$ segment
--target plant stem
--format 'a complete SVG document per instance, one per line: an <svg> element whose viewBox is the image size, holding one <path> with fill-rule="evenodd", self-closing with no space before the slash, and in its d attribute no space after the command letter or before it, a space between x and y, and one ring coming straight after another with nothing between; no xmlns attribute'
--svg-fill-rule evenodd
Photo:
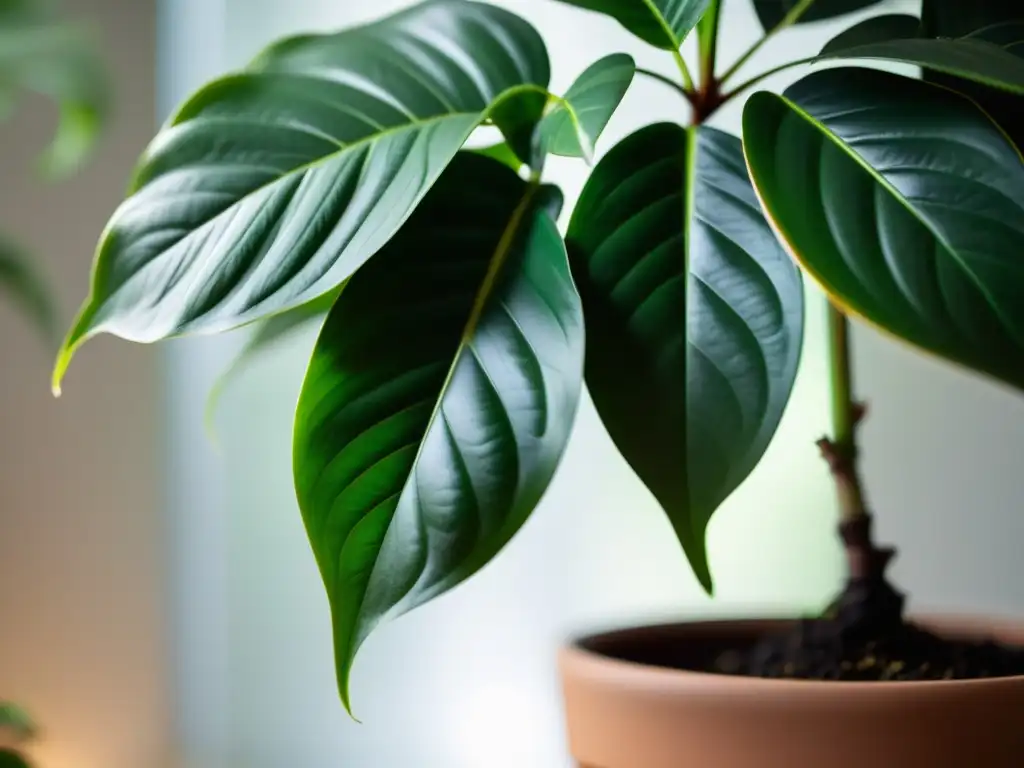
<svg viewBox="0 0 1024 768"><path fill-rule="evenodd" d="M725 83L752 57L759 51L764 44L778 33L795 24L813 4L816 0L800 0L785 16L776 26L765 34L750 48L722 75L720 82Z"/></svg>
<svg viewBox="0 0 1024 768"><path fill-rule="evenodd" d="M850 577L854 579L883 579L885 570L894 553L893 549L876 547L872 535L872 518L868 512L858 466L858 453L857 430L865 414L864 405L854 400L851 362L850 325L847 316L830 302L828 306L828 338L831 384L833 435L817 442L822 454L828 464L836 484L840 513L839 531L844 543Z"/></svg>
<svg viewBox="0 0 1024 768"><path fill-rule="evenodd" d="M707 92L714 88L716 84L715 75L719 29L721 14L721 0L713 0L698 26L697 30L700 61L700 88L702 92Z"/></svg>
<svg viewBox="0 0 1024 768"><path fill-rule="evenodd" d="M833 436L831 440L840 445L853 445L855 440L855 428L856 424L855 411L856 406L852 398L853 383L852 376L849 322L844 313L829 301L828 306L828 328L832 407Z"/></svg>
<svg viewBox="0 0 1024 768"><path fill-rule="evenodd" d="M853 399L849 321L842 311L829 302L828 307L828 350L830 366L833 432L832 437L819 440L819 447L831 470L836 481L840 507L840 521L845 523L867 517L866 505L858 471L856 430L864 415L864 407Z"/></svg>
<svg viewBox="0 0 1024 768"><path fill-rule="evenodd" d="M636 73L657 81L668 86L683 96L688 101L692 103L693 99L693 93L687 90L675 81L668 77L654 71L637 67Z"/></svg>
<svg viewBox="0 0 1024 768"><path fill-rule="evenodd" d="M685 59L680 50L674 50L672 53L678 69L681 75L683 82L683 87L686 92L692 93L694 90L694 82Z"/></svg>
<svg viewBox="0 0 1024 768"><path fill-rule="evenodd" d="M750 78L735 86L727 92L722 95L721 100L722 105L753 86L776 74L794 67L811 63L816 60L814 56L796 60L777 66Z"/></svg>

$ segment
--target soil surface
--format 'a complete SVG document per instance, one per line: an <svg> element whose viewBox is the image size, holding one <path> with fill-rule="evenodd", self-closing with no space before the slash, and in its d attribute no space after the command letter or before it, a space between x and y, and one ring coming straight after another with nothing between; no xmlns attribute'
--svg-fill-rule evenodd
<svg viewBox="0 0 1024 768"><path fill-rule="evenodd" d="M764 638L751 648L719 655L706 671L769 678L858 681L911 681L969 679L1024 675L1024 648L1007 647L991 642L973 642L944 639L903 620L902 611L903 597L883 580L851 580L841 596L821 618L805 620L784 634Z"/></svg>

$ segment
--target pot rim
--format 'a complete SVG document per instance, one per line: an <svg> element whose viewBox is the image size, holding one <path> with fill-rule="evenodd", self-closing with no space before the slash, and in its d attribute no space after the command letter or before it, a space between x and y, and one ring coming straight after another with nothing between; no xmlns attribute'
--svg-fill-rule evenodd
<svg viewBox="0 0 1024 768"><path fill-rule="evenodd" d="M567 666L574 666L576 670L627 675L637 681L657 681L659 685L675 683L691 688L695 685L723 688L749 689L754 687L763 692L825 692L839 689L853 695L869 691L894 690L915 693L925 689L932 691L983 687L1018 686L1024 683L1024 675L966 679L901 681L846 681L767 678L680 669L618 658L587 647L588 642L622 640L637 634L665 634L683 631L687 628L741 632L762 631L781 628L795 623L801 619L776 617L731 619L717 618L638 625L580 635L569 640L559 651L559 662L564 671ZM908 620L940 634L980 639L999 639L1007 635L1017 639L1010 642L1024 644L1024 620L966 614L926 614L911 614Z"/></svg>

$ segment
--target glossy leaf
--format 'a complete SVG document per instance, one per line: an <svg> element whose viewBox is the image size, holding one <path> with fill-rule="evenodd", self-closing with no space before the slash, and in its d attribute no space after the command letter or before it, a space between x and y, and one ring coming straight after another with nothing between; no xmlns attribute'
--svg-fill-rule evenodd
<svg viewBox="0 0 1024 768"><path fill-rule="evenodd" d="M350 281L325 322L302 389L295 427L295 481L302 514L330 599L339 685L348 706L348 678L356 651L376 626L447 591L485 565L521 527L548 486L568 439L582 389L583 333L581 306L571 280L563 240L546 209L553 197L489 158L462 152L389 245Z"/></svg>
<svg viewBox="0 0 1024 768"><path fill-rule="evenodd" d="M1017 0L922 0L922 18L925 34L934 37L958 37L965 36L992 25L1008 22L1024 20L1024 9Z"/></svg>
<svg viewBox="0 0 1024 768"><path fill-rule="evenodd" d="M967 36L988 41L1001 46L1008 52L1024 58L1024 6L1014 0L975 0L952 3L947 1L923 0L922 20L926 35L942 37L954 37ZM1024 147L1024 107L1020 96L992 89L940 73L926 72L925 79L953 88L969 96L982 106L1014 140L1018 147Z"/></svg>
<svg viewBox="0 0 1024 768"><path fill-rule="evenodd" d="M777 242L763 216L746 175L739 139L709 128L687 130L673 124L655 124L630 135L600 161L586 185L571 219L567 237L574 277L581 295L587 324L586 382L598 411L618 449L664 508L699 580L709 592L712 586L705 541L707 524L715 510L749 474L763 454L779 422L794 381L802 335L802 290L799 272Z"/></svg>
<svg viewBox="0 0 1024 768"><path fill-rule="evenodd" d="M560 0L566 3L585 9L601 13L616 19L621 25L641 39L661 49L677 51L689 33L698 23L710 4L711 0Z"/></svg>
<svg viewBox="0 0 1024 768"><path fill-rule="evenodd" d="M920 21L914 17L905 15L887 15L869 19L845 31L828 43L821 52L818 60L857 59L871 59L911 64L1017 93L1024 93L1024 60L1000 46L979 38L939 39L919 37Z"/></svg>
<svg viewBox="0 0 1024 768"><path fill-rule="evenodd" d="M763 205L793 254L842 306L913 344L1019 387L1024 387L1024 163L1004 134L969 100L946 89L889 73L864 69L832 69L810 75L786 91L785 98L762 92L751 97L744 112L744 140L749 166Z"/></svg>
<svg viewBox="0 0 1024 768"><path fill-rule="evenodd" d="M540 123L539 128L542 150L546 153L565 156L585 158L588 162L592 161L595 144L632 82L636 69L634 59L627 54L612 54L597 61L584 71Z"/></svg>
<svg viewBox="0 0 1024 768"><path fill-rule="evenodd" d="M310 35L288 39L268 49L246 71L212 82L189 100L153 142L138 168L129 199L117 210L99 246L90 298L68 337L54 376L57 384L76 346L103 331L144 343L186 333L220 331L301 305L337 287L392 237L479 123L488 117L517 142L532 131L546 104L549 64L542 40L529 24L505 10L464 0L431 0L377 22L331 35Z"/></svg>
<svg viewBox="0 0 1024 768"><path fill-rule="evenodd" d="M879 4L883 0L814 0L798 19L796 23L805 23L824 20L852 13ZM753 4L762 26L766 30L771 30L781 23L786 17L791 12L800 4L800 0L753 0Z"/></svg>
<svg viewBox="0 0 1024 768"><path fill-rule="evenodd" d="M59 121L56 136L42 159L43 170L53 176L62 176L76 169L92 148L109 110L109 96L105 70L95 49L94 42L87 30L61 21L54 17L49 3L33 0L3 0L0 4L0 102L6 102L8 113L19 91L34 92L55 101L59 109Z"/></svg>
<svg viewBox="0 0 1024 768"><path fill-rule="evenodd" d="M37 329L41 331L48 339L57 339L56 310L46 284L36 270L20 250L0 237L0 295L5 295L13 300Z"/></svg>

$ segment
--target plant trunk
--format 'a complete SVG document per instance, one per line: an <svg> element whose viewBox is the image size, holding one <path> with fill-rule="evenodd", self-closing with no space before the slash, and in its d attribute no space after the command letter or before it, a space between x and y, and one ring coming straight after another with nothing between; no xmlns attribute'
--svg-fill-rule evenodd
<svg viewBox="0 0 1024 768"><path fill-rule="evenodd" d="M859 472L857 431L866 413L866 407L853 398L853 391L849 321L843 312L830 303L828 309L829 344L833 409L833 437L819 440L818 446L830 469L835 481L840 510L839 531L846 555L848 584L831 612L842 617L843 623L859 623L864 621L889 623L902 621L903 597L886 582L885 572L895 553L895 549L878 547L875 543L872 530L872 518L867 508L864 491Z"/></svg>

